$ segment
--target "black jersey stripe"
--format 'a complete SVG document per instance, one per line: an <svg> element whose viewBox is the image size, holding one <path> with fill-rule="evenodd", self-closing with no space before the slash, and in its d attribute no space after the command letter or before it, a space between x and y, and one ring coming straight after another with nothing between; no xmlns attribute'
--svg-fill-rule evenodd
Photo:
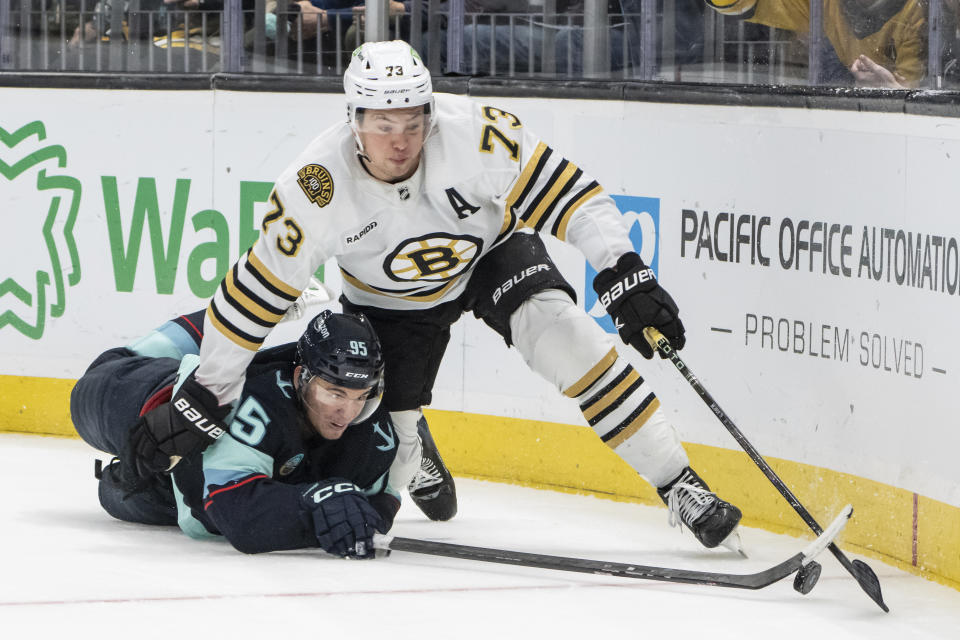
<svg viewBox="0 0 960 640"><path fill-rule="evenodd" d="M637 374L634 376L628 376L625 380L626 388L621 392L612 394L605 399L609 403L605 405L599 405L595 407L596 411L587 410L583 413L587 419L590 426L594 426L622 405L644 382L643 378Z"/></svg>
<svg viewBox="0 0 960 640"><path fill-rule="evenodd" d="M242 301L234 297L231 293L227 277L221 283L220 292L225 302L235 311L251 322L267 329L272 328L280 319L271 321L258 315L252 310L245 306Z"/></svg>
<svg viewBox="0 0 960 640"><path fill-rule="evenodd" d="M216 303L216 299L212 299L210 305L210 310L217 321L234 335L242 340L255 344L261 344L265 340L266 334L263 336L258 336L244 331L238 327L232 322L221 312Z"/></svg>
<svg viewBox="0 0 960 640"><path fill-rule="evenodd" d="M598 390L592 395L580 404L581 411L588 411L604 398L608 394L619 385L629 376L635 371L631 364L627 363L623 370L618 373L615 378Z"/></svg>
<svg viewBox="0 0 960 640"><path fill-rule="evenodd" d="M280 298L288 300L292 303L299 297L300 292L285 283L274 275L256 256L251 248L247 253L244 268L252 275L269 291Z"/></svg>
<svg viewBox="0 0 960 640"><path fill-rule="evenodd" d="M345 282L363 291L374 294L416 301L432 301L437 299L445 293L459 280L460 276L456 276L437 287L426 289L421 288L408 290L393 290L380 288L376 288L361 281L350 274L341 268L341 272Z"/></svg>
<svg viewBox="0 0 960 640"><path fill-rule="evenodd" d="M543 212L543 208L541 204L550 192L554 190L564 172L573 165L566 159L561 159L560 163L557 165L552 173L534 197L529 202L524 204L523 211L521 218L527 226L533 227L538 221ZM530 219L535 216L537 219Z"/></svg>
<svg viewBox="0 0 960 640"><path fill-rule="evenodd" d="M558 178L558 180L546 194L543 200L529 217L527 224L540 232L545 224L552 216L558 204L576 184L583 172L574 165L570 164Z"/></svg>
<svg viewBox="0 0 960 640"><path fill-rule="evenodd" d="M506 206L509 210L517 201L522 191L527 188L530 183L531 175L540 162L542 155L549 150L545 143L540 142L525 165L506 199Z"/></svg>
<svg viewBox="0 0 960 640"><path fill-rule="evenodd" d="M379 293L389 295L400 295L415 294L423 289L423 287L416 287L408 289L392 289L374 286L364 282L342 267L339 268L342 274L355 287L374 293Z"/></svg>
<svg viewBox="0 0 960 640"><path fill-rule="evenodd" d="M541 143L537 149L537 153L529 160L527 165L514 188L509 195L506 203L508 207L514 208L523 203L538 180L552 153L552 149ZM528 167L534 168L527 174ZM536 160L536 164L532 163Z"/></svg>
<svg viewBox="0 0 960 640"><path fill-rule="evenodd" d="M438 294L444 291L453 285L460 277L456 276L438 287L410 294L404 297L408 299L427 298L433 299Z"/></svg>
<svg viewBox="0 0 960 640"><path fill-rule="evenodd" d="M264 321L274 324L283 317L285 310L276 307L265 301L247 286L239 280L239 266L236 262L222 282L221 287L225 297L238 312L242 313L246 311L254 314Z"/></svg>
<svg viewBox="0 0 960 640"><path fill-rule="evenodd" d="M275 306L266 301L244 283L239 276L239 263L235 263L232 270L233 282L238 290L248 297L258 306L262 308L265 312L275 314L282 314L286 312L282 309Z"/></svg>
<svg viewBox="0 0 960 640"><path fill-rule="evenodd" d="M240 330L226 319L217 307L213 299L208 308L207 317L208 321L222 334L232 342L250 351L257 351L266 337L256 337Z"/></svg>
<svg viewBox="0 0 960 640"><path fill-rule="evenodd" d="M659 407L659 401L655 395L651 392L629 416L619 424L601 437L602 441L612 448L616 448L620 444L636 432L648 420L650 415Z"/></svg>
<svg viewBox="0 0 960 640"><path fill-rule="evenodd" d="M558 215L551 230L551 234L561 240L565 240L567 226L573 215L583 203L598 194L602 192L602 188L596 181L592 181L574 196L570 198Z"/></svg>

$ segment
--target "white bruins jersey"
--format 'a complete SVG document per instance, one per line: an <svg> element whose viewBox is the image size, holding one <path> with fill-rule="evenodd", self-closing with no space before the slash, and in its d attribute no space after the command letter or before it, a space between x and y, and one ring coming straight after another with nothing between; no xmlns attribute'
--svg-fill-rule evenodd
<svg viewBox="0 0 960 640"><path fill-rule="evenodd" d="M276 322L304 288L317 267L333 257L342 271L344 295L354 304L401 310L426 309L457 298L464 291L475 263L522 226L553 235L578 247L597 270L613 265L622 253L633 250L621 214L596 181L527 130L516 115L463 97L435 93L436 117L415 174L403 182L389 184L369 176L358 157L356 142L348 123L336 125L319 135L280 176L270 197L272 208L262 219L260 240L228 273L207 310L208 328L202 344L198 380L225 402L237 396L242 384L235 372L242 372Z"/></svg>

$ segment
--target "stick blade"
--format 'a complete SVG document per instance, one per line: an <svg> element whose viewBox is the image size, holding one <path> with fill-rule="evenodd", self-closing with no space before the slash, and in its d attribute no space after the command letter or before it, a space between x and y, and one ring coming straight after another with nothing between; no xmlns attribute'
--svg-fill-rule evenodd
<svg viewBox="0 0 960 640"><path fill-rule="evenodd" d="M881 588L878 578L873 570L864 562L858 559L854 559L851 564L854 577L866 594L885 612L889 612L889 609L883 600Z"/></svg>

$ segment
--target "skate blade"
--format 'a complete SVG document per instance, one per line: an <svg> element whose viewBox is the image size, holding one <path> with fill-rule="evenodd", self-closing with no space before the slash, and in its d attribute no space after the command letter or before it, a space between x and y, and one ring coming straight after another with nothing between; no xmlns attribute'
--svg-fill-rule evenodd
<svg viewBox="0 0 960 640"><path fill-rule="evenodd" d="M739 525L719 544L722 546L736 553L738 553L744 558L748 558L747 554L745 553L739 531Z"/></svg>

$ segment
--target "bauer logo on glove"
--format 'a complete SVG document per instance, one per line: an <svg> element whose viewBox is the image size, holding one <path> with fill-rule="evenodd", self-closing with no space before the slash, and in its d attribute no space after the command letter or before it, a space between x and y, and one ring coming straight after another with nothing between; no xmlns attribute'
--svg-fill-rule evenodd
<svg viewBox="0 0 960 640"><path fill-rule="evenodd" d="M657 282L652 269L648 267L640 271L632 272L622 279L616 281L610 290L604 293L600 297L600 301L604 308L608 309L612 302L616 301L626 292L642 283L650 281Z"/></svg>
<svg viewBox="0 0 960 640"><path fill-rule="evenodd" d="M214 440L218 439L224 434L224 430L219 426L210 422L206 416L191 405L187 398L183 397L177 399L172 403L177 410L196 430L205 434Z"/></svg>
<svg viewBox="0 0 960 640"><path fill-rule="evenodd" d="M628 252L618 259L616 266L601 270L594 279L593 285L601 303L612 318L622 340L636 349L647 359L653 358L653 350L642 334L645 327L652 326L661 331L675 349L681 350L685 343L684 327L678 316L678 307L671 297L658 283L652 271L635 252Z"/></svg>

